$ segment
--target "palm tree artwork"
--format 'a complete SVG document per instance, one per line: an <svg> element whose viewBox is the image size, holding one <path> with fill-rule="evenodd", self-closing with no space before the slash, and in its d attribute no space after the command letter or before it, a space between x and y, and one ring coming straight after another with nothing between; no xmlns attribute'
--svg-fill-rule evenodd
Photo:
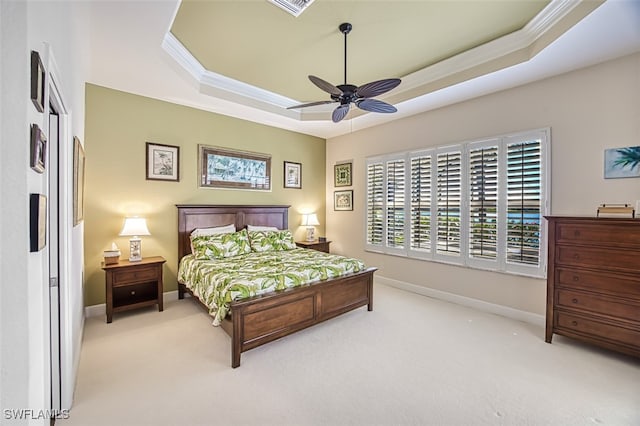
<svg viewBox="0 0 640 426"><path fill-rule="evenodd" d="M640 146L634 146L632 147L609 149L605 151L605 178L615 178L640 177Z"/></svg>

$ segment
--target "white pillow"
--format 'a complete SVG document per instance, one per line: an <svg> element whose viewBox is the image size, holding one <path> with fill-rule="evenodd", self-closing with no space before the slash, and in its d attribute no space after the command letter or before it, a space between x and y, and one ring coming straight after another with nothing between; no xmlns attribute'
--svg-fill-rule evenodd
<svg viewBox="0 0 640 426"><path fill-rule="evenodd" d="M194 229L190 235L190 240L196 237L212 235L220 234L235 233L236 229L234 224L230 224L225 226L205 228L198 228ZM191 242L191 253L194 253L194 247Z"/></svg>
<svg viewBox="0 0 640 426"><path fill-rule="evenodd" d="M269 226L259 226L247 225L247 229L249 232L256 231L278 231L278 229L277 227Z"/></svg>
<svg viewBox="0 0 640 426"><path fill-rule="evenodd" d="M205 228L198 228L194 229L190 235L192 237L204 236L211 235L230 233L237 232L234 224L224 226Z"/></svg>

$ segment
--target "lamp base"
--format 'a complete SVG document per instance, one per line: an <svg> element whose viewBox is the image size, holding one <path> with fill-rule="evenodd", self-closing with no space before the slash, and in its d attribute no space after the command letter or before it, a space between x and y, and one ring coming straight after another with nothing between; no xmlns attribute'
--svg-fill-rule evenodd
<svg viewBox="0 0 640 426"><path fill-rule="evenodd" d="M142 261L141 248L141 239L135 237L130 239L130 254L129 261L132 262Z"/></svg>
<svg viewBox="0 0 640 426"><path fill-rule="evenodd" d="M306 241L315 241L315 228L311 227L308 227L306 230Z"/></svg>

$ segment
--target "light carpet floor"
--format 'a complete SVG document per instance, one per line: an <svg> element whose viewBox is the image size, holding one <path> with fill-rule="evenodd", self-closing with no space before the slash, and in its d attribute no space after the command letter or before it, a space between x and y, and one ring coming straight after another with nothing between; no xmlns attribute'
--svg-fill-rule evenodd
<svg viewBox="0 0 640 426"><path fill-rule="evenodd" d="M243 354L240 368L230 368L230 339L221 328L212 327L209 315L191 299L167 303L162 314L151 308L115 315L112 324L106 324L104 317L87 318L75 397L69 419L56 422L63 425L528 425L640 425L640 360L554 336L553 345L545 344L543 328L378 284L374 285L374 312L360 309Z"/></svg>

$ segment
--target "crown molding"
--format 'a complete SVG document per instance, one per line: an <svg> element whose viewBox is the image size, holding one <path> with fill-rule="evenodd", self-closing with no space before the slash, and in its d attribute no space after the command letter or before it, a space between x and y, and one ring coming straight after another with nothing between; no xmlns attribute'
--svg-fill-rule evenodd
<svg viewBox="0 0 640 426"><path fill-rule="evenodd" d="M542 11L521 29L505 36L459 54L402 77L402 84L392 92L379 98L398 103L519 63L527 61L540 51L535 44L546 35L552 35L546 42L546 46L571 27L563 23L569 15L575 23L602 4L604 0L593 1L579 0L552 0ZM301 102L222 75L206 69L169 30L162 41L162 49L191 76L196 83L201 94L212 96L295 120L304 121L329 120L330 106L317 107L310 111L288 110L287 107ZM351 116L356 117L365 113L352 108Z"/></svg>

